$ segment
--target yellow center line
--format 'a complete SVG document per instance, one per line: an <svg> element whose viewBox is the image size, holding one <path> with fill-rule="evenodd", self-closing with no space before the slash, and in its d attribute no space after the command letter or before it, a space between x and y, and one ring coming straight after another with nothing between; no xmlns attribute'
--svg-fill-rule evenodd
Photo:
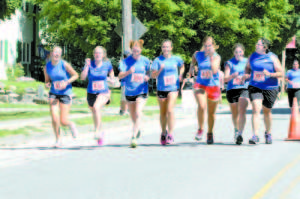
<svg viewBox="0 0 300 199"><path fill-rule="evenodd" d="M251 198L254 199L261 199L274 184L279 181L279 180L286 172L297 164L300 160L300 156L297 157L297 158L287 165L281 170L264 186Z"/></svg>
<svg viewBox="0 0 300 199"><path fill-rule="evenodd" d="M300 176L299 176L293 180L289 185L285 191L281 194L280 199L286 199L287 197L290 193L300 181Z"/></svg>

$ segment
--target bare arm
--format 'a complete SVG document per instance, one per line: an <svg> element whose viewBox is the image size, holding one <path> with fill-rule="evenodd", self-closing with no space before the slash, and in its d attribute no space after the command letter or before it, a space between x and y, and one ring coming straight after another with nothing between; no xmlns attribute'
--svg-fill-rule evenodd
<svg viewBox="0 0 300 199"><path fill-rule="evenodd" d="M224 74L224 80L225 82L229 82L232 78L230 75L230 66L229 68L228 64L226 64Z"/></svg>
<svg viewBox="0 0 300 199"><path fill-rule="evenodd" d="M192 57L192 61L190 65L190 69L189 72L191 76L194 75L195 66L197 63L195 56L196 52L195 52Z"/></svg>
<svg viewBox="0 0 300 199"><path fill-rule="evenodd" d="M230 74L230 68L228 64L226 64L225 68L224 81L227 82L228 82L233 79L237 77L239 74L240 73L236 72L231 75Z"/></svg>
<svg viewBox="0 0 300 199"><path fill-rule="evenodd" d="M210 57L211 61L211 67L213 74L214 74L218 73L220 66L221 58L218 54L217 56L212 56Z"/></svg>
<svg viewBox="0 0 300 199"><path fill-rule="evenodd" d="M114 83L115 78L114 74L114 70L112 68L109 72L109 78L107 80L113 83Z"/></svg>
<svg viewBox="0 0 300 199"><path fill-rule="evenodd" d="M160 70L154 70L152 73L152 78L157 78L161 72L162 71L162 67Z"/></svg>
<svg viewBox="0 0 300 199"><path fill-rule="evenodd" d="M77 80L79 76L78 74L69 63L64 61L64 65L67 71L71 76L71 78L66 82L69 84L70 84L76 80L76 78Z"/></svg>
<svg viewBox="0 0 300 199"><path fill-rule="evenodd" d="M79 79L84 80L85 80L88 74L90 63L91 63L90 58L86 58L85 63L84 69L83 70L81 74L81 78Z"/></svg>
<svg viewBox="0 0 300 199"><path fill-rule="evenodd" d="M48 75L46 69L46 65L44 68L45 84L50 83L50 79Z"/></svg>
<svg viewBox="0 0 300 199"><path fill-rule="evenodd" d="M291 84L292 83L291 79L290 81L288 76L285 77L286 82L290 83Z"/></svg>
<svg viewBox="0 0 300 199"><path fill-rule="evenodd" d="M120 72L118 76L120 78L118 79L123 79L124 78L130 74L131 74L130 70L125 72Z"/></svg>
<svg viewBox="0 0 300 199"><path fill-rule="evenodd" d="M183 83L181 87L181 91L182 90L186 82L186 78L185 80L184 78Z"/></svg>
<svg viewBox="0 0 300 199"><path fill-rule="evenodd" d="M161 65L160 63L160 69L158 70L153 70L152 75L153 78L157 78L164 68L166 66L162 63Z"/></svg>
<svg viewBox="0 0 300 199"><path fill-rule="evenodd" d="M248 61L248 62L245 69L245 73L242 79L243 82L247 79L251 78L250 77L251 72L251 68L249 60Z"/></svg>
<svg viewBox="0 0 300 199"><path fill-rule="evenodd" d="M80 80L81 79L82 80L85 80L87 77L89 69L89 66L85 66L81 74Z"/></svg>
<svg viewBox="0 0 300 199"><path fill-rule="evenodd" d="M282 68L278 58L274 56L271 57L271 58L274 64L275 72L276 73L271 73L265 69L264 71L263 71L266 76L273 78L278 78L279 80L280 76L281 78L283 74L282 73Z"/></svg>
<svg viewBox="0 0 300 199"><path fill-rule="evenodd" d="M182 66L180 67L179 78L181 82L183 78L183 74L185 70L185 67L183 63Z"/></svg>
<svg viewBox="0 0 300 199"><path fill-rule="evenodd" d="M153 70L152 74L152 78L157 78L161 72L164 68L164 64L162 64L161 63L160 68L159 70Z"/></svg>
<svg viewBox="0 0 300 199"><path fill-rule="evenodd" d="M248 62L245 69L245 74L249 74L250 76L251 70L250 63L248 60Z"/></svg>
<svg viewBox="0 0 300 199"><path fill-rule="evenodd" d="M278 58L274 56L271 57L274 63L274 67L276 72L275 73L271 73L270 76L276 78L281 77L283 76L283 72L281 64Z"/></svg>
<svg viewBox="0 0 300 199"><path fill-rule="evenodd" d="M51 87L49 75L47 73L46 67L45 65L44 70L45 82L45 86L46 88L50 88Z"/></svg>

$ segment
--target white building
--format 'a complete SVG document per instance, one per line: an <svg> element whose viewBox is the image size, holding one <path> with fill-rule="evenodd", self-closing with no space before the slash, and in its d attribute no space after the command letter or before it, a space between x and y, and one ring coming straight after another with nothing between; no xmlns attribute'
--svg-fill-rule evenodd
<svg viewBox="0 0 300 199"><path fill-rule="evenodd" d="M7 67L12 66L20 62L24 67L26 76L31 76L32 71L34 71L34 67L32 64L32 56L37 56L38 51L37 46L39 41L38 34L38 24L35 22L36 18L27 14L33 13L37 13L37 7L29 3L24 1L22 8L18 10L8 19L4 20L0 20L0 79L7 79L5 71Z"/></svg>

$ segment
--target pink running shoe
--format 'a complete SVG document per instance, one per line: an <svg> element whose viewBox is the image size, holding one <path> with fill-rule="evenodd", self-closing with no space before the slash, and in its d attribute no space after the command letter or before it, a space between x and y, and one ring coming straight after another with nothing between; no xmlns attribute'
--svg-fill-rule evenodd
<svg viewBox="0 0 300 199"><path fill-rule="evenodd" d="M166 145L167 143L167 135L169 134L165 133L166 134L162 133L161 134L160 141L161 145Z"/></svg>
<svg viewBox="0 0 300 199"><path fill-rule="evenodd" d="M97 139L97 142L99 146L103 146L104 144L104 132L102 132L101 135L102 136Z"/></svg>
<svg viewBox="0 0 300 199"><path fill-rule="evenodd" d="M166 144L169 144L167 145L172 144L174 143L174 139L173 134L167 134L167 139Z"/></svg>
<svg viewBox="0 0 300 199"><path fill-rule="evenodd" d="M195 140L199 141L202 140L203 134L203 130L198 129L198 131L196 135L195 136Z"/></svg>

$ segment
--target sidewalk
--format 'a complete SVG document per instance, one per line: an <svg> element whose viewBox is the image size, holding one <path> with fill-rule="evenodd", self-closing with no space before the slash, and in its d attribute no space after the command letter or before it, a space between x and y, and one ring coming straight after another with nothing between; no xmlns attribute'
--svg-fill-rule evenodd
<svg viewBox="0 0 300 199"><path fill-rule="evenodd" d="M20 119L1 121L0 124L0 130L3 129L9 129L11 130L21 128L27 126L37 126L37 127L41 126L43 122L50 121L51 121L51 118L49 113L49 116L40 118L36 118ZM114 116L119 115L119 108L117 107L107 107L102 110L102 116ZM88 113L70 114L70 119L75 119L87 117L91 116L91 112ZM154 111L155 110L159 110L159 106L147 106L143 109L148 111L150 110ZM227 107L228 109L228 105L219 105L218 110L219 111L223 110ZM182 110L182 107L178 104L175 108L175 112L179 110ZM30 109L20 109L23 111L31 111L35 112L36 111L41 111L32 109L28 108ZM74 110L83 110L87 111L90 109L85 109L79 108L81 109L71 109ZM9 111L13 111L17 109L12 109L10 108L5 110ZM45 109L45 111L49 111L49 109ZM18 111L20 111L19 108ZM188 110L191 111L193 110Z"/></svg>
<svg viewBox="0 0 300 199"><path fill-rule="evenodd" d="M49 116L37 118L20 119L10 120L1 121L0 124L0 130L3 129L16 129L21 128L27 126L41 126L43 122L50 121L51 121L50 113L49 112ZM102 110L102 116L114 116L119 115L119 108L117 107L107 107ZM0 114L2 111L4 112L12 112L31 111L35 112L44 111L49 111L49 109L48 109L39 110L27 108L29 109L23 109L13 108L15 109L9 108L3 108L6 110L4 111L0 108ZM91 112L87 113L82 113L70 114L70 119L75 119L87 117L91 116ZM145 107L144 110L159 110L159 107L153 106L148 106L150 107ZM83 109L84 108L75 108L71 110L78 110L91 111L87 108Z"/></svg>
<svg viewBox="0 0 300 199"><path fill-rule="evenodd" d="M45 112L49 111L49 108L0 108L0 113L3 112L36 112ZM110 106L106 107L102 110L105 112L119 111L120 108L118 107L108 107ZM159 110L159 107L157 106L145 106L144 110ZM90 109L87 107L85 108L71 108L72 111L86 111ZM179 107L180 107L180 105L176 105Z"/></svg>
<svg viewBox="0 0 300 199"><path fill-rule="evenodd" d="M44 132L40 133L34 133L28 136L24 135L16 135L0 138L0 146L13 146L25 144L35 143L43 143L54 144L55 138L51 127L50 124L48 129ZM132 124L129 118L117 121L107 122L102 124L102 128L105 132L105 134L118 134L122 133L121 137L124 137L124 132L129 140L131 136ZM160 131L159 122L159 118L157 114L152 116L144 116L144 118L141 127L142 131L147 128L152 129L157 129L158 133ZM91 125L77 126L79 133L79 140L89 138L89 140L93 140L93 124L89 124ZM67 132L62 130L62 139L71 145L74 141L71 137L71 133L68 129ZM177 116L180 120L194 117L194 114L186 114L182 111L178 112L177 110ZM191 118L187 121L191 122ZM180 126L183 124L177 124Z"/></svg>

